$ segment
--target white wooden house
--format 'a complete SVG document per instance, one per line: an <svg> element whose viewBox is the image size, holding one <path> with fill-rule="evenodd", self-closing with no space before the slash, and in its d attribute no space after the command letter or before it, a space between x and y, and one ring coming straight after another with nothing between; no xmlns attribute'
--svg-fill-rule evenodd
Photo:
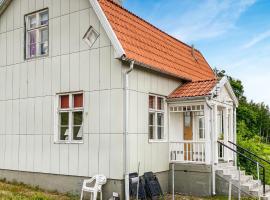
<svg viewBox="0 0 270 200"><path fill-rule="evenodd" d="M186 167L179 169L188 174L190 167L197 167L198 175L201 169L208 167L214 171L213 165L221 161L234 160L234 155L218 146L217 140L223 140L227 145L229 140L236 142L236 132L235 128L237 100L227 79L218 80L206 60L200 52L163 32L125 9L111 0L0 0L0 177L20 181L48 189L63 192L79 192L83 178L92 176L99 173L106 175L109 180L105 188L108 197L114 191L124 194L124 174L136 171L139 163L141 174L150 170L156 173L165 192L170 190L170 162ZM211 193L214 174L208 171L205 185L207 193ZM189 182L188 178L179 182ZM191 172L187 177L195 175Z"/></svg>

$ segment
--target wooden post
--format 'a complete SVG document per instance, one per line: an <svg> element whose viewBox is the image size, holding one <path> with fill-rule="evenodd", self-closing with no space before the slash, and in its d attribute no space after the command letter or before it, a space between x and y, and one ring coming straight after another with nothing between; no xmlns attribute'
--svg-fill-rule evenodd
<svg viewBox="0 0 270 200"><path fill-rule="evenodd" d="M218 112L217 107L217 106L215 103L213 110L213 130L214 146L213 150L214 156L214 163L218 163L218 142L217 144L218 136L218 129L217 122L218 124L217 117Z"/></svg>
<svg viewBox="0 0 270 200"><path fill-rule="evenodd" d="M233 130L234 142L236 145L237 141L237 137L236 122L236 108L235 106L233 110L233 114L234 118L233 116L233 124L234 122L233 126ZM235 155L234 158L235 166L237 166L237 154L233 154ZM237 148L235 147L234 147L235 149Z"/></svg>
<svg viewBox="0 0 270 200"><path fill-rule="evenodd" d="M172 163L172 200L176 199L175 198L175 191L174 193L175 190L174 185L175 187L174 183L175 185L175 178L174 180L175 176L174 174L175 172L175 166L174 165L176 164Z"/></svg>
<svg viewBox="0 0 270 200"><path fill-rule="evenodd" d="M228 142L228 138L229 140L228 135L228 109L227 107L223 109L223 124L224 138L224 142L227 146L229 145ZM229 152L227 148L224 148L224 160L227 161L229 160Z"/></svg>
<svg viewBox="0 0 270 200"><path fill-rule="evenodd" d="M212 151L213 151L211 147L211 135L210 137L211 131L211 122L210 124L211 116L211 111L209 107L205 104L204 109L204 125L205 131L204 129L205 135L205 160L206 164L211 164L212 158L211 160Z"/></svg>

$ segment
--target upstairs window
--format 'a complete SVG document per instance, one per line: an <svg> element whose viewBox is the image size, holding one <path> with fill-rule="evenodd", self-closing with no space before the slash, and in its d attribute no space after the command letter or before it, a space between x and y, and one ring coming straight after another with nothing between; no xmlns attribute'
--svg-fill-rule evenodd
<svg viewBox="0 0 270 200"><path fill-rule="evenodd" d="M59 95L58 117L58 141L61 142L79 142L83 140L83 94L81 93L71 93L67 94Z"/></svg>
<svg viewBox="0 0 270 200"><path fill-rule="evenodd" d="M164 132L164 106L165 98L160 96L152 95L150 95L149 98L149 139L152 140L161 140L165 139Z"/></svg>
<svg viewBox="0 0 270 200"><path fill-rule="evenodd" d="M40 11L25 16L25 30L26 34L25 43L25 51L26 59L29 59L48 55L49 40L49 35L48 26L49 22L48 9Z"/></svg>

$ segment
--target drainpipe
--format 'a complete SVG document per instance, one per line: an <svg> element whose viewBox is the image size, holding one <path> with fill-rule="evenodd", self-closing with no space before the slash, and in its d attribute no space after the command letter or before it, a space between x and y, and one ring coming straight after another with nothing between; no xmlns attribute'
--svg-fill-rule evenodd
<svg viewBox="0 0 270 200"><path fill-rule="evenodd" d="M208 102L207 98L205 98L207 106L210 108L211 112L211 143L212 157L211 161L212 169L212 194L215 195L216 195L216 191L215 174L215 170L214 159L215 157L214 152L215 154L214 149L215 149L214 146L215 146L214 141L215 137L214 139L214 127L213 122L214 124L213 115L213 106Z"/></svg>
<svg viewBox="0 0 270 200"><path fill-rule="evenodd" d="M124 169L125 187L125 200L129 200L129 171L128 148L128 135L129 111L129 93L128 89L129 85L129 73L133 70L134 66L134 62L133 59L130 63L130 65L129 69L125 72L124 73L124 118L123 122L124 136Z"/></svg>

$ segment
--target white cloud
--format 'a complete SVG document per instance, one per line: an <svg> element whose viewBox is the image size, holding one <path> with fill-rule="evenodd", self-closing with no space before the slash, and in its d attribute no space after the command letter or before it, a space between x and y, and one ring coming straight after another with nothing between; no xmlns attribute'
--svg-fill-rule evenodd
<svg viewBox="0 0 270 200"><path fill-rule="evenodd" d="M171 28L170 32L175 36L185 41L189 42L208 38L212 38L223 34L235 27L235 24L243 12L247 10L251 6L255 3L256 0L228 0L224 1L216 0L206 0L199 4L194 4L193 9L188 10L182 15L178 21L177 26L174 23L174 28Z"/></svg>
<svg viewBox="0 0 270 200"><path fill-rule="evenodd" d="M239 79L243 82L245 92L245 96L247 96L249 100L253 100L256 102L264 102L270 105L270 94L267 89L270 84L270 73L269 69L270 63L269 57L270 55L269 51L265 51L264 53L260 54L260 56L254 55L240 59L240 57L238 62L228 64L230 67L226 69L229 74Z"/></svg>
<svg viewBox="0 0 270 200"><path fill-rule="evenodd" d="M248 48L252 47L258 43L270 37L270 30L268 30L256 36L243 46L243 48Z"/></svg>

